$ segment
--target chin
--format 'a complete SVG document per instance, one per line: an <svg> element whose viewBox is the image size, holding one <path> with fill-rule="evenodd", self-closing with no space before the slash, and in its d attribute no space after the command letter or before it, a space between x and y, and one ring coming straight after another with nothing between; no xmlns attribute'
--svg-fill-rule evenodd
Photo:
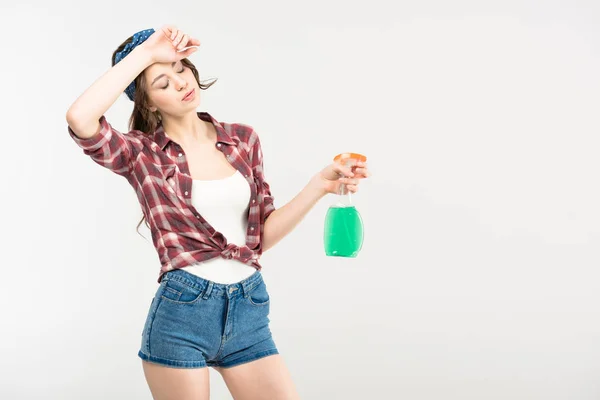
<svg viewBox="0 0 600 400"><path fill-rule="evenodd" d="M200 97L197 95L194 100L190 103L187 103L187 107L191 107L195 108L199 106L200 104Z"/></svg>

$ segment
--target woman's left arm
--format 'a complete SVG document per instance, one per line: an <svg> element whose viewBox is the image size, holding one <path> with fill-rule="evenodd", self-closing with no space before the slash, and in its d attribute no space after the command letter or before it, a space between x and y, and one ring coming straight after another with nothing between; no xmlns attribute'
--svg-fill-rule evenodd
<svg viewBox="0 0 600 400"><path fill-rule="evenodd" d="M329 193L338 193L340 184L345 184L349 192L355 193L358 189L358 185L361 179L368 177L370 174L366 162L358 162L356 166L349 168L337 163L330 164L312 178L308 183L293 199L283 206L273 211L266 219L264 229L262 241L262 250L263 252L272 247L293 230L320 199Z"/></svg>

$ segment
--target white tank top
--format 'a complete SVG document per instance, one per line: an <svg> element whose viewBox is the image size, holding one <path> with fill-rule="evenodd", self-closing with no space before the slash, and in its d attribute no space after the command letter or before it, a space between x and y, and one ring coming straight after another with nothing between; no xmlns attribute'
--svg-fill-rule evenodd
<svg viewBox="0 0 600 400"><path fill-rule="evenodd" d="M241 247L246 244L247 216L248 208L251 195L248 183L238 170L231 176L223 179L211 180L193 180L192 187L192 203L195 208L213 228L224 235L228 243L233 243ZM256 272L255 268L234 259L229 260L220 256L209 260L196 263L181 269L200 277L214 282L227 284L236 283L245 279Z"/></svg>

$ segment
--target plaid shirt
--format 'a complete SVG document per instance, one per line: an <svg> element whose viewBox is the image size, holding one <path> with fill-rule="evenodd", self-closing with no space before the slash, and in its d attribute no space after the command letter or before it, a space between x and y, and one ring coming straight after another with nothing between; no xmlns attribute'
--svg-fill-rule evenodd
<svg viewBox="0 0 600 400"><path fill-rule="evenodd" d="M258 259L262 252L261 240L266 219L275 209L269 186L264 178L262 155L259 137L252 127L242 124L220 123L207 113L199 111L198 116L205 121L212 122L216 129L217 137L216 148L223 152L227 160L246 178L251 190L245 246L239 246L227 242L226 238L212 227L192 205L192 181L185 154L180 146L166 135L161 124L151 136L136 130L124 134L114 129L103 116L99 120L101 128L99 133L88 139L81 139L68 127L69 134L86 155L90 156L93 161L126 178L133 187L150 228L154 245L157 251L161 265L158 283L166 272L219 256L229 259L235 259L261 270Z"/></svg>

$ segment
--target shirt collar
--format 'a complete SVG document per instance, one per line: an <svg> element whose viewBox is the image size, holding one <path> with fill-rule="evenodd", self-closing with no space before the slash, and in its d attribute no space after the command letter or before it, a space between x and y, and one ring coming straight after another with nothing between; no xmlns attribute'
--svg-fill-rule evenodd
<svg viewBox="0 0 600 400"><path fill-rule="evenodd" d="M224 143L230 145L235 145L235 143L220 122L219 122L208 113L206 112L197 112L198 117L203 120L211 123L215 126L217 135L217 142ZM154 133L154 140L159 146L162 150L172 141L166 134L163 126L161 122L156 129Z"/></svg>

